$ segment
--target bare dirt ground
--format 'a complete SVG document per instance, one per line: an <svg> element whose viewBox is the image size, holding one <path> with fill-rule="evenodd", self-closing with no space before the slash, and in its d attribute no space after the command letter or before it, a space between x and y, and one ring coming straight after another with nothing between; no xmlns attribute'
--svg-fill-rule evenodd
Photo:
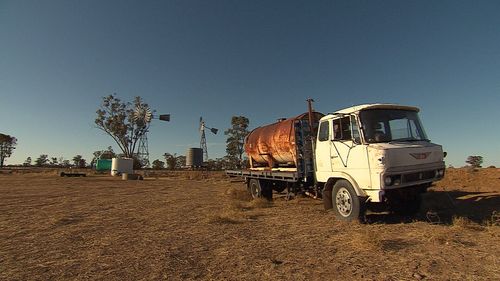
<svg viewBox="0 0 500 281"><path fill-rule="evenodd" d="M331 213L324 211L321 200L298 198L288 201L279 193L272 202L250 200L242 183L232 183L220 175L210 175L208 179L189 179L179 174L146 177L145 181L126 181L101 175L90 175L84 178L61 178L54 172L24 174L5 172L0 175L0 280L273 280L500 280L500 230L498 213L500 209L500 169L481 169L477 172L460 169L449 169L445 179L424 196L424 204L418 216L412 220L381 214L369 214L367 224L337 222Z"/></svg>

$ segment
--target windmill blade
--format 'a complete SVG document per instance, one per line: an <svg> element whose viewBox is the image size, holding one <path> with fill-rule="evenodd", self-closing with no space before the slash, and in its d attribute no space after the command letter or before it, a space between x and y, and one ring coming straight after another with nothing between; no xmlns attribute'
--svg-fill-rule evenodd
<svg viewBox="0 0 500 281"><path fill-rule="evenodd" d="M205 125L203 121L202 117L200 117L199 130L199 131L203 131L205 129Z"/></svg>
<svg viewBox="0 0 500 281"><path fill-rule="evenodd" d="M213 134L217 134L218 130L219 129L214 128L210 128L210 130Z"/></svg>
<svg viewBox="0 0 500 281"><path fill-rule="evenodd" d="M150 109L151 108L146 108L145 114L144 117L144 121L148 123L151 122L152 118L152 113Z"/></svg>
<svg viewBox="0 0 500 281"><path fill-rule="evenodd" d="M137 122L140 118L140 113L141 109L138 107L137 106L134 110L133 115L133 120Z"/></svg>
<svg viewBox="0 0 500 281"><path fill-rule="evenodd" d="M153 114L150 108L146 106L139 105L134 109L133 116L133 120L138 123L143 123L143 125L146 125L148 123L150 123L153 117Z"/></svg>

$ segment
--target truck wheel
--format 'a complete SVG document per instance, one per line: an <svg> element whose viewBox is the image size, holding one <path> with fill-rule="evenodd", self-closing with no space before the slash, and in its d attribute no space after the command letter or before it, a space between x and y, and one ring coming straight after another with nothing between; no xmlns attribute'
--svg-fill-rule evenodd
<svg viewBox="0 0 500 281"><path fill-rule="evenodd" d="M262 196L262 192L260 184L258 180L256 179L250 179L249 183L248 184L248 190L252 196L252 198L259 198Z"/></svg>
<svg viewBox="0 0 500 281"><path fill-rule="evenodd" d="M351 221L362 218L361 209L361 204L359 199L351 184L345 180L338 180L333 187L332 192L332 200L333 208L335 215L339 220L346 221Z"/></svg>
<svg viewBox="0 0 500 281"><path fill-rule="evenodd" d="M248 189L253 198L265 198L269 200L272 200L272 188L270 184L269 184L264 181L256 179L250 179L250 180L248 184Z"/></svg>

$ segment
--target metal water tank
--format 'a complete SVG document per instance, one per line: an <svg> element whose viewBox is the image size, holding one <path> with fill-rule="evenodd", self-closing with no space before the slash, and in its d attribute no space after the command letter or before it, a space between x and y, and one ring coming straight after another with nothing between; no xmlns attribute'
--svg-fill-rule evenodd
<svg viewBox="0 0 500 281"><path fill-rule="evenodd" d="M298 147L303 141L296 140L297 136L296 127L297 123L308 124L308 113L306 112L298 116L286 119L281 119L275 123L257 128L250 132L245 141L244 148L247 155L253 164L259 165L270 168L279 165L292 167L296 167L298 162ZM312 112L313 126L316 127L320 118L324 115L318 112Z"/></svg>
<svg viewBox="0 0 500 281"><path fill-rule="evenodd" d="M131 158L113 158L112 161L111 170L111 174L112 176L116 176L120 175L124 173L131 174L133 174L133 159Z"/></svg>
<svg viewBox="0 0 500 281"><path fill-rule="evenodd" d="M186 166L189 167L201 167L203 163L203 150L200 148L188 148L186 155Z"/></svg>

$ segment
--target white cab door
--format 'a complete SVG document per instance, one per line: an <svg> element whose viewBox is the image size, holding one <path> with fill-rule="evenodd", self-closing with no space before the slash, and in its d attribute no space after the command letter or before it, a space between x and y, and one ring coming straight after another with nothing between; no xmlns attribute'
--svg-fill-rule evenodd
<svg viewBox="0 0 500 281"><path fill-rule="evenodd" d="M315 151L316 165L316 172L317 180L321 182L326 182L330 175L332 170L331 163L331 154L330 156L331 148L331 124L330 120L325 120L320 122L319 126L317 139Z"/></svg>
<svg viewBox="0 0 500 281"><path fill-rule="evenodd" d="M371 187L367 149L366 145L362 144L356 119L354 116L347 116L331 120L333 140L332 139L330 149L331 159L331 165L333 173L346 174L356 181L359 186L363 188L369 188Z"/></svg>

